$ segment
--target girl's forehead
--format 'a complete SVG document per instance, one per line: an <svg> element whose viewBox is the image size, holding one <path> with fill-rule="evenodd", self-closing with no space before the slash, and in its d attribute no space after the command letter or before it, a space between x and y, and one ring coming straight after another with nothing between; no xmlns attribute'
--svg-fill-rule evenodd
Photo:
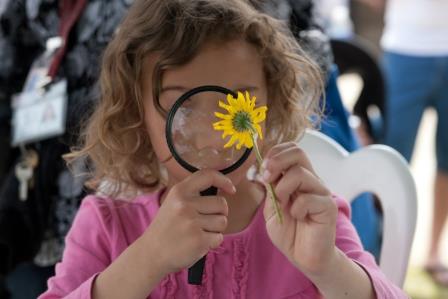
<svg viewBox="0 0 448 299"><path fill-rule="evenodd" d="M199 50L196 56L189 62L184 65L167 70L164 74L163 78L163 82L170 83L174 82L195 85L195 83L200 83L209 82L209 84L224 85L235 84L242 81L254 85L260 85L264 82L263 64L262 60L256 48L244 41L231 41L233 42L221 43L216 42L207 44Z"/></svg>
<svg viewBox="0 0 448 299"><path fill-rule="evenodd" d="M219 85L232 89L235 87L255 87L251 90L257 89L259 93L266 89L265 76L263 70L263 62L256 48L252 45L243 40L234 40L225 42L209 42L203 45L193 59L185 64L180 66L173 66L164 71L162 78L162 90L166 87L184 87L187 89L202 85ZM158 53L152 53L146 57L142 79L146 86L152 85L152 75L155 64L162 56Z"/></svg>

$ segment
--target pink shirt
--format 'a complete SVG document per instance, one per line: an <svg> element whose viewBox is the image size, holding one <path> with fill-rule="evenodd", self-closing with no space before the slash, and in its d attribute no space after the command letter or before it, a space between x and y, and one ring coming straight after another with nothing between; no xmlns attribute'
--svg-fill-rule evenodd
<svg viewBox="0 0 448 299"><path fill-rule="evenodd" d="M220 247L207 253L203 282L202 286L192 286L187 283L187 269L166 276L147 298L155 299L188 298L208 298L225 299L250 298L265 299L300 298L319 298L319 292L309 279L289 262L272 244L266 232L262 203L248 227L238 233L226 235ZM154 218L160 207L160 193L138 197L133 202L127 202L91 196L84 199L69 233L66 238L66 246L62 261L56 265L56 275L48 280L48 290L38 299L71 298L91 298L91 290L95 277L109 265L134 241L142 234ZM378 298L390 299L409 298L384 277L371 255L363 250L358 236L349 219L350 215L349 205L343 200L336 198L339 208L336 246L366 270L371 279Z"/></svg>

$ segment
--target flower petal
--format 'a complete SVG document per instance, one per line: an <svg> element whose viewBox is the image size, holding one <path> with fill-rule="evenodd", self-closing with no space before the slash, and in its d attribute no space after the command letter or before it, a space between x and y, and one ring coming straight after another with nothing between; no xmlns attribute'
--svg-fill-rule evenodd
<svg viewBox="0 0 448 299"><path fill-rule="evenodd" d="M231 106L236 110L238 109L238 105L237 101L233 96L232 94L228 94L227 96L227 100L230 105Z"/></svg>
<svg viewBox="0 0 448 299"><path fill-rule="evenodd" d="M214 115L219 118L226 120L230 120L234 117L232 115L220 113L221 112L215 112Z"/></svg>
<svg viewBox="0 0 448 299"><path fill-rule="evenodd" d="M222 135L222 139L225 139L225 137L234 135L235 131L231 130L225 130L223 134Z"/></svg>
<svg viewBox="0 0 448 299"><path fill-rule="evenodd" d="M266 114L267 108L266 106L262 106L260 107L255 109L252 113L252 115L254 123L258 123L266 119Z"/></svg>
<svg viewBox="0 0 448 299"><path fill-rule="evenodd" d="M221 120L212 124L214 128L219 127L232 127L232 122L229 120Z"/></svg>
<svg viewBox="0 0 448 299"><path fill-rule="evenodd" d="M224 146L224 148L228 148L232 146L238 139L236 134L233 134L230 139Z"/></svg>
<svg viewBox="0 0 448 299"><path fill-rule="evenodd" d="M252 148L253 146L253 141L251 135L251 133L248 133L247 132L246 137L244 142L246 147L248 148Z"/></svg>
<svg viewBox="0 0 448 299"><path fill-rule="evenodd" d="M230 113L233 114L235 112L234 108L230 105L228 105L221 101L219 101L218 104L218 106L226 110Z"/></svg>
<svg viewBox="0 0 448 299"><path fill-rule="evenodd" d="M238 99L237 99L239 104L243 111L248 111L248 109L246 101L244 96L242 92L238 92Z"/></svg>

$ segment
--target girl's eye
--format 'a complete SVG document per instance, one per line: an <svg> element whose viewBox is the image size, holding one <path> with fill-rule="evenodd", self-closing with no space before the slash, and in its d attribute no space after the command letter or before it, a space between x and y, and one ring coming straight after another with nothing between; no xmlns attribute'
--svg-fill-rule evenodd
<svg viewBox="0 0 448 299"><path fill-rule="evenodd" d="M174 96L168 96L160 99L160 102L163 109L167 111L170 111L173 106L179 98ZM187 99L182 103L182 107L187 108L192 108L194 103L194 97L191 97Z"/></svg>

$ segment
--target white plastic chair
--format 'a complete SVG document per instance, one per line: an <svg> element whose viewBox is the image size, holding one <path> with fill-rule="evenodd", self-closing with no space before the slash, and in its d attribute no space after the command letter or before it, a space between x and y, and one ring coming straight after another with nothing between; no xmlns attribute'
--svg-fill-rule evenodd
<svg viewBox="0 0 448 299"><path fill-rule="evenodd" d="M387 277L398 286L402 287L407 269L410 252L416 225L417 213L417 201L415 184L407 163L401 155L390 147L383 145L371 145L350 154L336 142L320 132L308 130L298 144L305 152L311 161L316 172L332 192L350 201L363 192L370 192L376 194L380 201L384 213L383 230L383 241L381 250L380 267Z"/></svg>

